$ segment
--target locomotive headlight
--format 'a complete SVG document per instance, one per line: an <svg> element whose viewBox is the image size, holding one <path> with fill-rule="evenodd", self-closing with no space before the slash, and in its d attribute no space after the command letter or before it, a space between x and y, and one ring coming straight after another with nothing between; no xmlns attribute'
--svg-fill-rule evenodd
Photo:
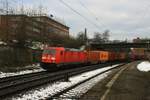
<svg viewBox="0 0 150 100"><path fill-rule="evenodd" d="M44 57L43 55L42 59L46 59L45 55Z"/></svg>
<svg viewBox="0 0 150 100"><path fill-rule="evenodd" d="M51 61L52 59L54 62L55 58L56 57L51 57Z"/></svg>

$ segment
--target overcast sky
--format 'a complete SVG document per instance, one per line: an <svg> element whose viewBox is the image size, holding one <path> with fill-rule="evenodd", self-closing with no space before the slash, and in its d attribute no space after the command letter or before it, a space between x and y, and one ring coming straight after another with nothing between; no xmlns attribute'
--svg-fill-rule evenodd
<svg viewBox="0 0 150 100"><path fill-rule="evenodd" d="M150 39L150 1L148 0L63 0L66 4L70 5L73 9L80 13L84 18L80 16L64 5L61 1L62 0L23 0L24 5L26 8L31 7L35 8L39 6L40 4L45 8L47 13L52 15L65 21L65 22L70 28L70 34L75 36L78 32L83 31L85 27L87 28L89 37L92 37L94 32L102 32L107 29L109 29L111 33L110 34L111 39L116 39L121 40L130 39L138 37L144 37L142 38L149 37ZM13 0L20 2L19 5L21 4L21 0ZM96 23L97 27L95 25ZM87 20L84 19L86 18ZM86 21L89 20L91 21Z"/></svg>

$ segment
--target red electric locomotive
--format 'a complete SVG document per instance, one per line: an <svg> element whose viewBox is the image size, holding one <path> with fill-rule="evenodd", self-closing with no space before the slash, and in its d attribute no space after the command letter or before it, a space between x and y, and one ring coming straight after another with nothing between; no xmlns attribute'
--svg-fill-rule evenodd
<svg viewBox="0 0 150 100"><path fill-rule="evenodd" d="M42 67L47 70L54 70L59 68L60 66L71 65L83 64L87 62L86 52L75 49L70 49L62 47L49 47L45 49L44 50L42 56L41 67Z"/></svg>

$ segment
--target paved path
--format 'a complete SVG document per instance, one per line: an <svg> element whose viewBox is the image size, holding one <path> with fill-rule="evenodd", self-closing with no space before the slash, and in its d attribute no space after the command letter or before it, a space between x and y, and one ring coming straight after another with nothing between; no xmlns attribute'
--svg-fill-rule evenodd
<svg viewBox="0 0 150 100"><path fill-rule="evenodd" d="M139 62L140 64L139 60L138 62L133 62L124 66L124 68L123 68L118 71L117 70L115 71L105 79L97 84L85 94L81 97L81 100L150 100L150 72L142 72L138 71L136 67Z"/></svg>

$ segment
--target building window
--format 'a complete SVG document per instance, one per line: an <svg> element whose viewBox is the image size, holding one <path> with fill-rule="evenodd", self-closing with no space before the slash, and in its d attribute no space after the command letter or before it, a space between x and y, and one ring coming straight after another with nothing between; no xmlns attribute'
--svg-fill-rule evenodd
<svg viewBox="0 0 150 100"><path fill-rule="evenodd" d="M36 29L38 28L33 28L33 31L36 32L40 33L40 30Z"/></svg>
<svg viewBox="0 0 150 100"><path fill-rule="evenodd" d="M50 28L48 28L48 32L54 32L54 29Z"/></svg>

